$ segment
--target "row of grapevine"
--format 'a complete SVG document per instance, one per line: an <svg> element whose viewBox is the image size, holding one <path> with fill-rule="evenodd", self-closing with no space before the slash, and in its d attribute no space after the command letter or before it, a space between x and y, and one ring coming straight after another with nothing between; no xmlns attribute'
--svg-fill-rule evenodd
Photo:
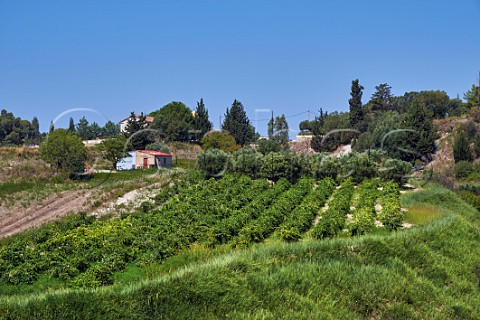
<svg viewBox="0 0 480 320"><path fill-rule="evenodd" d="M291 188L286 192L266 210L260 214L256 220L253 220L243 227L239 234L235 244L240 246L247 245L254 242L261 242L270 234L274 231L277 226L281 224L284 219L298 204L302 202L304 196L312 190L313 180L311 179L304 178L300 180Z"/></svg>
<svg viewBox="0 0 480 320"><path fill-rule="evenodd" d="M279 237L286 241L295 241L300 239L302 233L310 227L315 217L331 195L336 185L334 180L330 178L325 178L318 183L317 187L306 196L300 205L295 208L285 219L281 226L276 231L278 237Z"/></svg>
<svg viewBox="0 0 480 320"><path fill-rule="evenodd" d="M404 212L401 210L400 201L400 194L398 185L392 181L385 183L380 200L382 206L382 210L379 215L379 219L383 224L387 228L391 230L395 230L401 227L405 216Z"/></svg>
<svg viewBox="0 0 480 320"><path fill-rule="evenodd" d="M339 189L336 190L333 195L333 199L328 203L329 207L322 215L319 221L313 230L313 236L319 239L336 236L342 231L346 224L346 216L350 209L350 204L354 190L354 183L349 179L342 183Z"/></svg>
<svg viewBox="0 0 480 320"><path fill-rule="evenodd" d="M352 223L350 226L351 235L360 235L368 233L375 227L376 212L375 207L376 201L379 193L377 180L370 179L372 180L364 180L361 185L357 190L356 195L356 200L354 204L355 209L351 210L352 216Z"/></svg>
<svg viewBox="0 0 480 320"><path fill-rule="evenodd" d="M160 261L193 242L203 238L205 233L220 219L249 203L253 198L269 189L268 182L263 180L252 180L246 177L237 177L227 176L219 180L212 179L194 184L189 184L183 187L160 207L147 213L138 213L107 221L98 221L65 230L57 229L49 232L47 237L19 238L23 240L0 247L0 284L9 284L32 283L42 274L59 278L74 287L99 286L112 283L114 272L122 270L126 264L139 259L143 261Z"/></svg>
<svg viewBox="0 0 480 320"><path fill-rule="evenodd" d="M233 212L228 218L221 220L212 228L211 235L209 240L210 244L226 243L233 239L248 222L253 219L256 219L260 213L265 211L281 194L290 188L291 184L285 179L281 179L275 183L275 185L268 190L258 195L252 202L240 209Z"/></svg>

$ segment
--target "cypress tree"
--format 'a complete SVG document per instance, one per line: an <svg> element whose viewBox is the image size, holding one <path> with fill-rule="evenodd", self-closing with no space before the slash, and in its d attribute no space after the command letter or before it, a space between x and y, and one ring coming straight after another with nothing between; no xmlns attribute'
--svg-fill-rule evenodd
<svg viewBox="0 0 480 320"><path fill-rule="evenodd" d="M350 95L349 104L350 111L349 116L349 123L350 127L355 129L359 128L361 124L364 120L364 112L362 106L362 101L361 101L363 93L362 90L365 88L359 84L359 80L357 79L352 81L351 91Z"/></svg>
<svg viewBox="0 0 480 320"><path fill-rule="evenodd" d="M34 117L32 120L31 124L32 130L31 134L31 138L33 142L37 143L39 142L38 140L40 136L40 130L39 121L37 117Z"/></svg>
<svg viewBox="0 0 480 320"><path fill-rule="evenodd" d="M199 141L204 135L210 131L211 131L213 126L211 121L209 119L208 111L205 107L203 100L203 98L201 98L197 103L197 107L195 113L194 124L194 128L196 131L196 140Z"/></svg>
<svg viewBox="0 0 480 320"><path fill-rule="evenodd" d="M222 125L222 129L230 133L235 139L236 143L243 146L254 141L255 137L255 129L250 123L243 106L241 102L235 99L230 109L227 108L224 121Z"/></svg>
<svg viewBox="0 0 480 320"><path fill-rule="evenodd" d="M69 122L69 126L68 130L72 132L75 132L76 131L75 127L74 120L71 116Z"/></svg>

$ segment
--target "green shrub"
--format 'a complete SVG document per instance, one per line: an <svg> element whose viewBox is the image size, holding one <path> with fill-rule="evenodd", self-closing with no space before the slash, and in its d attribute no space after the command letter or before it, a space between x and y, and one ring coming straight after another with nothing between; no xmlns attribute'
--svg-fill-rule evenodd
<svg viewBox="0 0 480 320"><path fill-rule="evenodd" d="M406 183L412 170L412 166L407 162L402 161L397 159L386 159L382 164L378 171L378 174L381 179L385 181L393 180L398 183Z"/></svg>
<svg viewBox="0 0 480 320"><path fill-rule="evenodd" d="M384 187L381 199L382 209L381 213L379 215L379 219L387 229L391 230L395 230L401 227L402 223L405 218L405 214L401 209L399 197L400 193L397 184L393 182L387 182Z"/></svg>
<svg viewBox="0 0 480 320"><path fill-rule="evenodd" d="M366 234L372 231L375 226L374 224L375 220L375 212L372 212L371 208L361 208L354 213L353 219L353 223L350 229L352 235L361 235Z"/></svg>
<svg viewBox="0 0 480 320"><path fill-rule="evenodd" d="M235 152L233 156L233 172L246 175L252 178L256 178L258 176L260 169L260 165L262 157L262 154L253 149L249 147L244 147Z"/></svg>
<svg viewBox="0 0 480 320"><path fill-rule="evenodd" d="M273 152L269 153L262 158L260 162L260 176L274 181L284 178L292 182L296 181L299 177L300 172L301 170L299 166L298 160L296 155L291 152L284 151L286 152Z"/></svg>
<svg viewBox="0 0 480 320"><path fill-rule="evenodd" d="M284 226L279 229L279 234L282 240L290 242L297 241L301 238L301 234L297 228L293 227Z"/></svg>
<svg viewBox="0 0 480 320"><path fill-rule="evenodd" d="M460 191L458 194L463 200L474 207L478 210L480 210L480 195L476 195L474 192L468 191Z"/></svg>
<svg viewBox="0 0 480 320"><path fill-rule="evenodd" d="M203 151L199 154L198 159L198 168L206 173L209 177L217 177L223 175L229 167L229 163L230 159L228 154L226 152L216 149L208 149L210 150Z"/></svg>
<svg viewBox="0 0 480 320"><path fill-rule="evenodd" d="M463 179L468 177L474 170L474 166L471 162L465 161L461 161L455 164L455 174L458 179Z"/></svg>

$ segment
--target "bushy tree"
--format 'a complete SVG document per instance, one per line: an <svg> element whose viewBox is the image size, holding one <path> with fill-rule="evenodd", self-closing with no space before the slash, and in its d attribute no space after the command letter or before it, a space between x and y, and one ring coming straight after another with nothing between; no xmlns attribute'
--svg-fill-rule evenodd
<svg viewBox="0 0 480 320"><path fill-rule="evenodd" d="M400 184L407 182L410 175L412 171L412 167L410 163L406 162L396 159L386 159L381 165L378 171L378 175L382 180L387 181L392 180Z"/></svg>
<svg viewBox="0 0 480 320"><path fill-rule="evenodd" d="M388 111L378 116L372 123L369 129L370 135L370 144L369 148L374 149L382 149L386 151L389 156L394 158L408 160L412 158L412 154L405 150L411 150L415 152L416 146L408 141L407 137L412 134L412 131L404 131L413 129L408 128L406 115L393 111Z"/></svg>
<svg viewBox="0 0 480 320"><path fill-rule="evenodd" d="M359 183L365 179L367 179L375 177L377 173L377 163L369 156L368 152L358 153L354 152L349 155L340 159L346 161L342 167L343 171L342 175L351 177L353 181Z"/></svg>
<svg viewBox="0 0 480 320"><path fill-rule="evenodd" d="M292 182L297 180L301 171L297 158L292 152L284 151L282 152L272 152L266 155L261 158L260 167L260 175L265 178L276 181L282 178L285 178Z"/></svg>
<svg viewBox="0 0 480 320"><path fill-rule="evenodd" d="M123 158L128 156L126 145L127 141L124 136L120 136L116 137L110 137L104 140L96 146L97 149L101 154L104 159L108 161L112 164L112 169L116 171L116 166L119 161Z"/></svg>
<svg viewBox="0 0 480 320"><path fill-rule="evenodd" d="M230 159L228 154L222 150L214 149L206 150L201 152L198 156L197 162L199 170L203 171L206 174L211 177L218 177L223 175L229 167L229 163Z"/></svg>
<svg viewBox="0 0 480 320"><path fill-rule="evenodd" d="M454 141L453 151L454 159L456 163L462 161L469 161L469 162L473 160L472 153L472 151L470 147L469 142L465 134L461 129L457 134L457 135Z"/></svg>
<svg viewBox="0 0 480 320"><path fill-rule="evenodd" d="M87 158L87 150L80 138L74 133L64 129L57 129L50 133L40 147L40 153L43 160L64 172L71 177L84 172L84 165Z"/></svg>
<svg viewBox="0 0 480 320"><path fill-rule="evenodd" d="M234 137L237 144L244 146L249 143L253 142L255 138L255 129L250 123L243 106L241 102L235 99L231 107L232 108L227 108L224 121L222 125L222 129L230 133Z"/></svg>
<svg viewBox="0 0 480 320"><path fill-rule="evenodd" d="M24 120L18 117L16 117L10 112L4 109L2 109L0 113L0 145L19 145L27 143L38 143L40 140L40 136L38 119L35 117L31 124L28 120Z"/></svg>
<svg viewBox="0 0 480 320"><path fill-rule="evenodd" d="M158 110L149 114L155 118L151 128L158 130L160 135L165 141L170 142L174 141L187 142L195 138L195 134L191 133L194 128L194 118L192 114L192 110L187 107L183 102L173 101Z"/></svg>
<svg viewBox="0 0 480 320"><path fill-rule="evenodd" d="M244 147L235 152L233 156L233 172L246 175L252 178L257 178L259 174L261 161L263 155L252 148L248 147Z"/></svg>
<svg viewBox="0 0 480 320"><path fill-rule="evenodd" d="M416 93L415 100L421 103L424 103L426 107L432 114L433 118L443 118L448 114L450 105L450 99L445 91L435 90L428 91L423 91Z"/></svg>
<svg viewBox="0 0 480 320"><path fill-rule="evenodd" d="M329 156L322 158L315 172L315 176L317 179L321 179L329 177L333 179L336 179L340 172L340 164L337 158L333 158Z"/></svg>
<svg viewBox="0 0 480 320"><path fill-rule="evenodd" d="M240 146L236 144L233 136L227 132L221 131L212 131L202 138L201 141L202 145L205 150L212 149L218 149L230 153L234 152L240 148Z"/></svg>
<svg viewBox="0 0 480 320"><path fill-rule="evenodd" d="M262 139L257 142L257 149L261 154L265 155L271 152L280 152L282 149L281 145L275 141L270 139L266 140L267 139Z"/></svg>

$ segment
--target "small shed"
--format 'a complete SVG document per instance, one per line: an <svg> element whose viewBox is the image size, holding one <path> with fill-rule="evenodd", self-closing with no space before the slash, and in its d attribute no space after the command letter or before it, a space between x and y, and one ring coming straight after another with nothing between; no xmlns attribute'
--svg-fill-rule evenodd
<svg viewBox="0 0 480 320"><path fill-rule="evenodd" d="M172 168L172 155L167 153L150 150L136 150L136 168L141 168L145 169L150 168Z"/></svg>
<svg viewBox="0 0 480 320"><path fill-rule="evenodd" d="M118 169L116 170L128 170L135 169L136 167L136 152L134 151L130 151L132 152L128 152L129 156L129 157L122 158L117 164L116 168Z"/></svg>

